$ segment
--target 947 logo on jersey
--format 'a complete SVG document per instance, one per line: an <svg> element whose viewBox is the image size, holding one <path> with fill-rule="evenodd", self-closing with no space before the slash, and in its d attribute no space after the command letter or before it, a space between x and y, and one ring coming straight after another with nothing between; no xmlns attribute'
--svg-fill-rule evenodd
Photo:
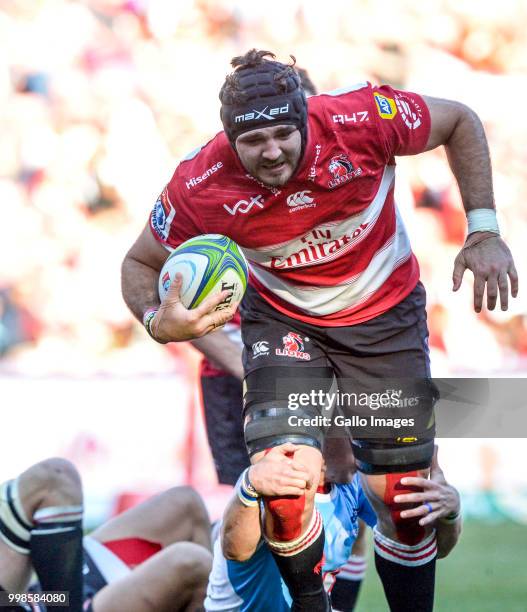
<svg viewBox="0 0 527 612"><path fill-rule="evenodd" d="M342 124L357 123L365 122L369 121L369 111L359 111L348 114L334 114L332 117L333 122Z"/></svg>
<svg viewBox="0 0 527 612"><path fill-rule="evenodd" d="M362 169L359 167L355 169L353 165L346 154L342 153L330 159L328 168L333 177L328 183L328 186L332 189L350 181L362 174Z"/></svg>
<svg viewBox="0 0 527 612"><path fill-rule="evenodd" d="M284 356L305 360L310 360L311 358L310 354L304 351L304 342L310 341L307 337L303 339L297 332L290 332L282 338L283 345L283 349L275 349L275 355Z"/></svg>

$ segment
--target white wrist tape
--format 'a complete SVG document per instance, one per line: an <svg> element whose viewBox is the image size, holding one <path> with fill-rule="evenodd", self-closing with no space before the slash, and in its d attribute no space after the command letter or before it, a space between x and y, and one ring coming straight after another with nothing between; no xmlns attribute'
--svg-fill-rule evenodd
<svg viewBox="0 0 527 612"><path fill-rule="evenodd" d="M468 233L469 235L475 232L487 231L495 233L499 235L500 233L496 216L496 211L493 209L479 208L481 209L475 209L468 211L467 215L468 227Z"/></svg>
<svg viewBox="0 0 527 612"><path fill-rule="evenodd" d="M248 507L258 506L260 496L251 483L248 476L249 468L246 468L240 477L235 487L238 497L242 504Z"/></svg>

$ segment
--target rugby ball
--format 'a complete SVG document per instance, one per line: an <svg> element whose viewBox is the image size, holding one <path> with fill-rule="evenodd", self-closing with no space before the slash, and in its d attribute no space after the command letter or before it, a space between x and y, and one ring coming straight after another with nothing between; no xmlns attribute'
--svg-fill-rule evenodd
<svg viewBox="0 0 527 612"><path fill-rule="evenodd" d="M224 290L228 290L232 293L226 300L218 305L214 310L220 310L227 307L232 303L240 301L246 289L248 274L248 264L238 245L228 237L217 234L205 234L191 239L183 243L169 255L160 273L158 289L160 300L163 301L173 280L178 272L182 274L181 302L186 308L191 309L200 305L207 297L218 293Z"/></svg>

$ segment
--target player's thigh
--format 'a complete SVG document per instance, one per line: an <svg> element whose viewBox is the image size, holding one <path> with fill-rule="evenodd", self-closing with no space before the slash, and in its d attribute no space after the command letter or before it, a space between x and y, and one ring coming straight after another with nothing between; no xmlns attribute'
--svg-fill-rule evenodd
<svg viewBox="0 0 527 612"><path fill-rule="evenodd" d="M424 287L419 283L407 298L384 314L364 323L339 330L338 335L333 329L328 332L328 355L336 372L340 395L339 404L354 439L354 450L358 468L362 471L374 473L401 472L430 466L435 432L433 409L438 393L430 375Z"/></svg>
<svg viewBox="0 0 527 612"><path fill-rule="evenodd" d="M245 373L244 386L244 417L245 439L250 456L271 447L287 442L309 445L320 449L324 431L323 423L315 417L323 417L324 410L317 392L326 393L332 385L333 373L320 342L320 330L275 312L260 304L253 295L247 302L243 314L242 337L244 344L243 360Z"/></svg>
<svg viewBox="0 0 527 612"><path fill-rule="evenodd" d="M430 365L428 345L428 330L426 316L426 294L423 285L419 282L414 290L402 301L385 313L366 322L344 328L335 328L328 330L328 354L336 373L339 384L353 388L353 381L360 386L361 379L380 378L388 379L395 378L430 378Z"/></svg>
<svg viewBox="0 0 527 612"><path fill-rule="evenodd" d="M11 548L0 538L0 584L6 591L16 592L25 591L29 580L32 569L29 555L25 555L15 551Z"/></svg>
<svg viewBox="0 0 527 612"><path fill-rule="evenodd" d="M105 587L97 593L93 601L94 612L158 612L176 612L184 609L192 602L204 597L207 580L212 564L212 557L209 551L199 545L184 542L171 545L133 570L130 574Z"/></svg>
<svg viewBox="0 0 527 612"><path fill-rule="evenodd" d="M209 539L210 535L210 521L205 507L197 492L190 487L183 486L172 488L151 498L113 518L92 532L91 536L102 542L131 538L139 538L159 543L163 548L177 541L196 541L197 531L207 531L206 538L199 542L210 547Z"/></svg>

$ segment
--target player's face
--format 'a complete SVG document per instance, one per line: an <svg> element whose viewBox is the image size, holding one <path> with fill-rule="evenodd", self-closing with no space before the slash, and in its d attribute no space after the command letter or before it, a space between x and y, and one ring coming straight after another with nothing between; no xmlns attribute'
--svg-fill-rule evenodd
<svg viewBox="0 0 527 612"><path fill-rule="evenodd" d="M270 127L253 130L240 135L236 140L235 147L241 162L248 172L263 183L270 186L282 186L291 178L300 160L301 146L301 132L293 125L279 125Z"/></svg>

